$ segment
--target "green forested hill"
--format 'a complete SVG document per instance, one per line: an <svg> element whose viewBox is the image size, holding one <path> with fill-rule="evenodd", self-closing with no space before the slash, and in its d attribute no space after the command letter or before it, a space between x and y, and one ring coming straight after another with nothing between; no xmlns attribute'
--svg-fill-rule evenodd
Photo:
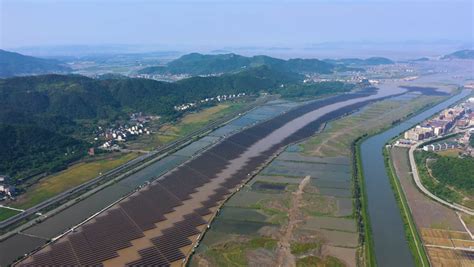
<svg viewBox="0 0 474 267"><path fill-rule="evenodd" d="M109 125L119 120L127 120L130 112L143 112L149 114L162 116L163 120L179 117L183 112L175 111L174 106L219 95L244 93L255 96L261 92L280 94L285 97L297 97L318 96L324 94L349 91L352 87L338 82L331 82L312 84L301 84L303 76L292 72L282 71L277 67L261 66L249 68L239 72L210 77L195 77L171 83L145 79L93 79L77 75L50 75L19 77L0 79L0 134L1 138L0 173L6 173L16 178L42 171L49 171L64 167L68 163L84 155L87 147L91 146L91 134L98 125ZM305 64L295 60L294 64L304 68Z"/></svg>
<svg viewBox="0 0 474 267"><path fill-rule="evenodd" d="M274 92L283 84L296 83L302 78L297 74L280 72L266 66L256 67L234 74L229 74L216 77L197 77L170 83L144 79L112 79L98 80L76 75L52 75L17 77L0 80L0 140L2 149L0 155L0 174L6 173L16 178L42 171L55 170L82 156L90 145L83 140L90 140L90 134L99 122L103 124L112 123L119 119L127 119L130 112L143 112L162 116L164 119L178 117L181 113L174 110L174 106L224 94L235 94L244 92L248 94L257 94L261 91Z"/></svg>
<svg viewBox="0 0 474 267"><path fill-rule="evenodd" d="M191 53L172 61L165 66L149 67L140 70L139 73L144 74L160 74L162 73L177 74L204 75L209 74L237 72L246 69L257 67L264 65L280 71L302 73L308 72L311 73L331 73L336 68L332 64L315 59L296 59L284 60L262 55L249 57L233 54L205 55L197 53Z"/></svg>
<svg viewBox="0 0 474 267"><path fill-rule="evenodd" d="M23 55L16 53L3 50L0 49L0 78L16 76L30 75L35 74L58 73L65 73L71 71L68 67L61 65L57 60L44 59L28 56Z"/></svg>
<svg viewBox="0 0 474 267"><path fill-rule="evenodd" d="M282 84L297 82L302 77L292 73L285 73L263 66L250 69L234 74L229 74L216 77L196 77L187 79L174 83L170 83L144 79L126 79L96 80L82 76L74 75L54 75L18 77L0 80L0 122L7 120L11 121L13 115L19 116L23 120L28 120L27 116L45 117L58 119L58 116L73 120L80 119L112 119L123 114L124 111L141 111L166 116L174 115L174 106L222 94L233 94L244 92L248 94L253 94L263 91L270 92Z"/></svg>

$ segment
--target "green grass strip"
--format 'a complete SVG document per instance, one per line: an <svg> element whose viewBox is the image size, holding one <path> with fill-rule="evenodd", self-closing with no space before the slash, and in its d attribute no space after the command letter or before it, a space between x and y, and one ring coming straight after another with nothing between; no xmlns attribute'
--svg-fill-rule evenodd
<svg viewBox="0 0 474 267"><path fill-rule="evenodd" d="M405 234L408 241L410 250L415 261L416 266L426 267L430 266L429 260L425 250L419 234L415 225L407 200L395 171L388 149L385 147L383 152L386 170L389 177L390 183L395 195L396 202L398 204L404 225Z"/></svg>

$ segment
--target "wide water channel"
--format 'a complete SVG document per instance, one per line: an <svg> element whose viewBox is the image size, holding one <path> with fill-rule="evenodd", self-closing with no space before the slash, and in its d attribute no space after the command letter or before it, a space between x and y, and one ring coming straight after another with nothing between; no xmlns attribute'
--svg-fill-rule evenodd
<svg viewBox="0 0 474 267"><path fill-rule="evenodd" d="M386 131L371 137L364 141L361 145L361 152L362 164L368 202L368 209L375 248L375 255L378 266L414 266L414 261L409 249L408 242L405 235L402 218L393 193L385 167L383 153L382 155L383 148L389 140L424 120L455 103L470 94L471 90L463 90L462 92L435 106L409 119Z"/></svg>

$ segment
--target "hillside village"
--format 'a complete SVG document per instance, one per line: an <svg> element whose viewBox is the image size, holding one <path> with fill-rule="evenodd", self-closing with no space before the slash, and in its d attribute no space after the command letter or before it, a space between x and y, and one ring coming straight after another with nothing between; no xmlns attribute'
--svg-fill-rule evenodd
<svg viewBox="0 0 474 267"><path fill-rule="evenodd" d="M99 146L100 149L111 150L116 150L120 149L119 143L125 142L129 139L142 135L147 135L151 134L151 130L146 126L150 121L159 119L159 116L147 116L140 113L134 113L130 115L129 124L121 125L114 127L104 128L100 126L99 127L94 141L105 140L103 144Z"/></svg>

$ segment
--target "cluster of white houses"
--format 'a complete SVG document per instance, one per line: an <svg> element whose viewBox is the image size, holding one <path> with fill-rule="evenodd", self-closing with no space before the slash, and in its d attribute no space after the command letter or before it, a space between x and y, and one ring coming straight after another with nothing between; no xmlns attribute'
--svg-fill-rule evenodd
<svg viewBox="0 0 474 267"><path fill-rule="evenodd" d="M102 133L98 135L102 137L106 140L99 148L108 149L113 148L114 144L118 142L125 142L129 137L134 136L139 136L145 134L151 134L151 131L142 124L140 123L133 126L121 126L118 128L113 128L107 129Z"/></svg>
<svg viewBox="0 0 474 267"><path fill-rule="evenodd" d="M8 184L8 177L5 175L0 175L0 200L4 200L10 198L12 198L11 189L11 188Z"/></svg>
<svg viewBox="0 0 474 267"><path fill-rule="evenodd" d="M236 98L238 98L242 97L246 95L245 93L237 93L239 94L219 95L215 97L207 98L194 102L186 103L181 105L175 106L174 107L175 110L180 111L184 111L193 108L197 107L198 104L202 104L217 101L215 102L220 102Z"/></svg>
<svg viewBox="0 0 474 267"><path fill-rule="evenodd" d="M458 148L459 146L460 145L455 142L439 142L441 143L436 143L423 146L423 148L422 149L426 151L441 151L445 150Z"/></svg>
<svg viewBox="0 0 474 267"><path fill-rule="evenodd" d="M474 109L474 98L470 98L469 100L452 108L447 109L443 111L438 115L434 118L426 121L419 125L409 130L404 133L404 138L408 140L414 141L418 141L430 138L431 137L441 136L449 132L452 127L457 126L461 128L466 127L474 126L474 113L472 112Z"/></svg>

